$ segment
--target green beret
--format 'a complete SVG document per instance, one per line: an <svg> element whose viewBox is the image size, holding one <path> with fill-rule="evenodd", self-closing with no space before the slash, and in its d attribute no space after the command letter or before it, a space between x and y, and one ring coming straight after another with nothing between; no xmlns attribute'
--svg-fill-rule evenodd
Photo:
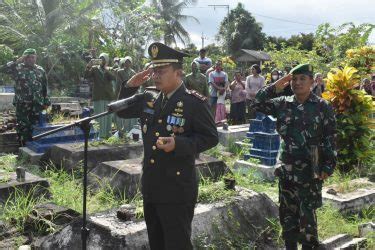
<svg viewBox="0 0 375 250"><path fill-rule="evenodd" d="M313 76L313 68L311 64L300 64L291 69L290 74L294 75L299 74L303 74L311 76Z"/></svg>
<svg viewBox="0 0 375 250"><path fill-rule="evenodd" d="M32 48L30 48L26 49L23 53L23 56L30 55L36 55L36 50Z"/></svg>

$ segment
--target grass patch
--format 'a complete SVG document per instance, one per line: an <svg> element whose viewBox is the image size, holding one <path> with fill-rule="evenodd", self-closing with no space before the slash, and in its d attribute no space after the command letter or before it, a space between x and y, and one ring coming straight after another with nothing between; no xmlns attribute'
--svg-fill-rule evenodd
<svg viewBox="0 0 375 250"><path fill-rule="evenodd" d="M201 177L198 196L198 203L211 203L223 200L226 200L231 197L237 194L238 193L234 190L229 190L225 189L225 186L223 181L215 182L207 178L205 178Z"/></svg>
<svg viewBox="0 0 375 250"><path fill-rule="evenodd" d="M35 186L27 192L26 192L19 188L15 188L15 192L8 198L4 205L1 206L0 213L0 219L8 223L16 226L17 230L23 233L25 226L26 218L31 212L34 208L36 204L45 201L44 196L36 196L35 193L39 187Z"/></svg>
<svg viewBox="0 0 375 250"><path fill-rule="evenodd" d="M334 189L338 192L343 194L352 192L360 188L371 186L371 184L365 183L353 182L353 180L360 178L360 176L357 172L353 171L352 171L348 173L341 173L340 171L336 170L333 175L328 178L324 183L324 186L329 186L334 185Z"/></svg>
<svg viewBox="0 0 375 250"><path fill-rule="evenodd" d="M60 112L58 113L53 114L49 123L52 124L56 124L69 123L75 121L80 118L78 116L72 117L64 116L64 114Z"/></svg>
<svg viewBox="0 0 375 250"><path fill-rule="evenodd" d="M82 213L83 189L82 179L78 178L83 174L79 171L69 173L62 169L57 169L52 167L44 172L43 176L49 180L52 197L51 201L58 205L71 208L81 213ZM94 213L107 210L121 205L127 202L124 196L117 196L108 183L102 182L97 190L88 190L87 201L87 207L88 213Z"/></svg>
<svg viewBox="0 0 375 250"><path fill-rule="evenodd" d="M126 137L122 138L114 136L112 136L107 139L103 140L89 142L89 146L96 147L102 145L112 145L110 146L117 145L122 145L131 142L131 140L130 139Z"/></svg>
<svg viewBox="0 0 375 250"><path fill-rule="evenodd" d="M322 241L336 235L341 234L348 234L354 237L358 237L358 225L369 222L374 221L375 217L375 208L371 208L362 210L361 215L344 216L336 209L329 205L325 205L317 210L318 232L320 241ZM273 240L280 246L284 243L281 237L282 229L278 219L267 219L269 223L269 227L274 236ZM374 235L369 234L367 237L368 241L368 249L374 249L375 245Z"/></svg>
<svg viewBox="0 0 375 250"><path fill-rule="evenodd" d="M11 154L5 154L7 155L0 156L0 170L2 170L6 172L14 172L17 164L17 155Z"/></svg>
<svg viewBox="0 0 375 250"><path fill-rule="evenodd" d="M237 170L233 172L234 176L236 180L236 185L249 189L259 193L264 193L268 195L272 200L276 201L278 196L278 182L277 178L274 182L267 181L263 179L259 173L257 173L255 169L248 169L241 171L242 170Z"/></svg>
<svg viewBox="0 0 375 250"><path fill-rule="evenodd" d="M318 230L320 239L326 239L335 235L344 233L349 234L353 236L358 237L358 225L369 222L374 221L375 217L375 208L364 209L359 215L355 215L345 216L340 213L330 205L324 205L323 207L317 210L318 226ZM375 243L373 239L371 241L371 235L368 236L370 246L375 248Z"/></svg>

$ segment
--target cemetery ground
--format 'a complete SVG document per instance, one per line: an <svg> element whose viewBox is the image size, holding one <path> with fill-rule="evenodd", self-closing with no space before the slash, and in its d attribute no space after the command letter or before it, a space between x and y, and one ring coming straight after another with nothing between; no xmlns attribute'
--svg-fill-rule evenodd
<svg viewBox="0 0 375 250"><path fill-rule="evenodd" d="M45 179L49 182L48 192L35 194L38 188L46 189L45 187L35 186L27 191L16 189L13 193L2 205L0 213L0 248L16 248L22 245L30 245L47 235L57 231L82 213L82 163L78 162L78 168L68 171L51 163L47 163L42 166L32 165L24 157L11 154L3 154L0 158L0 186L10 181L12 174L17 166L24 166L29 173ZM243 158L244 150L232 142L226 147L219 145L205 153L225 162L231 171L227 171L225 175L216 181L202 177L200 181L198 204L207 204L221 201L227 203L238 194L239 187L249 189L266 195L276 203L278 202L278 186L277 181L272 182L264 180L254 170L236 171L232 168L236 160ZM371 204L355 213L344 213L338 208L327 202L317 211L320 239L324 240L339 234L347 234L353 237L359 237L358 226L362 224L375 221L375 207ZM142 211L142 199L139 192L131 199L115 192L108 183L99 181L99 185L89 191L87 202L88 213L92 214L118 208L124 204L130 204L134 209L134 221L141 221L143 217ZM240 226L242 221L234 221L232 230L223 233L218 226L212 228L209 242L205 234L199 235L192 240L197 249L252 249L257 240L253 235L251 237L244 232L240 234L236 228ZM356 173L342 174L337 172L325 183L326 187L335 185L335 190L342 193L350 192L374 184L369 182L363 182L352 185L351 180L359 178ZM266 239L273 248L282 247L281 230L277 217L265 218L267 225L258 234L258 238ZM48 203L67 208L64 212L67 218L63 223L56 222L55 218L47 218L38 215L38 206ZM226 189L222 178L234 177L236 184L236 191ZM367 242L367 249L375 248L374 232L365 235ZM113 144L125 142L111 139L101 144ZM91 143L90 147L98 146L98 143Z"/></svg>

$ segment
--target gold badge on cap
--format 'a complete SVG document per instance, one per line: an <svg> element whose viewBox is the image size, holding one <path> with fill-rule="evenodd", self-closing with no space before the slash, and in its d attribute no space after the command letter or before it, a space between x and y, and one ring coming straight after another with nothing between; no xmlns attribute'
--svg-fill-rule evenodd
<svg viewBox="0 0 375 250"><path fill-rule="evenodd" d="M310 71L312 71L312 66L310 64L308 67L309 72Z"/></svg>
<svg viewBox="0 0 375 250"><path fill-rule="evenodd" d="M157 46L155 45L153 45L151 49L151 53L153 58L156 58L157 56L159 51Z"/></svg>
<svg viewBox="0 0 375 250"><path fill-rule="evenodd" d="M183 107L183 103L184 102L180 101L177 103L177 107L182 108Z"/></svg>

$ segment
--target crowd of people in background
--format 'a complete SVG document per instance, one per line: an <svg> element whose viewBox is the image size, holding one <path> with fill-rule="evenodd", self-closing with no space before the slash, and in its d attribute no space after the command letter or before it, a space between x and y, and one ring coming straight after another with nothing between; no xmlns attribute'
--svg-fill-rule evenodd
<svg viewBox="0 0 375 250"><path fill-rule="evenodd" d="M249 120L255 118L255 111L251 108L255 100L256 93L266 85L272 84L287 74L297 63L292 64L282 69L273 69L266 74L262 72L261 65L255 63L246 69L227 72L221 60L213 62L207 55L206 49L201 49L198 56L190 62L191 67L189 72L184 72L184 76L183 81L187 89L195 90L206 97L217 125L220 126L225 123L236 125L249 123ZM91 60L86 67L85 77L91 80L92 84L92 97L95 113L99 113L103 111L110 100L113 100L120 95L121 85L125 84L136 73L132 68L132 58L128 56L121 58L115 57L113 60L113 66L109 67L110 58L104 53L99 56L100 61ZM121 137L138 123L135 119L129 119L125 120L108 116L99 121L100 127L100 137L107 138L110 134L111 126L109 124L114 123ZM315 73L312 91L315 95L321 97L326 88L324 78L325 76L321 73ZM370 79L363 79L360 89L364 89L370 95L375 95L375 75ZM287 86L279 96L290 96L294 94L290 86ZM153 86L152 79L150 79L145 86ZM147 63L143 69L147 69L149 65ZM113 86L113 88L108 88L108 86Z"/></svg>

